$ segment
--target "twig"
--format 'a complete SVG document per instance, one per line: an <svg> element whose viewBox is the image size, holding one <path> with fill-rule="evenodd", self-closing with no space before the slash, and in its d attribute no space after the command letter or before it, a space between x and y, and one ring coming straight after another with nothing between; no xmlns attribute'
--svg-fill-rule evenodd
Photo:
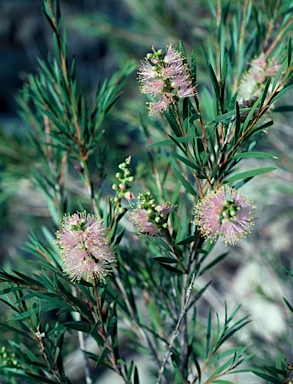
<svg viewBox="0 0 293 384"><path fill-rule="evenodd" d="M160 384L160 383L162 379L165 367L166 364L172 352L171 351L176 338L178 335L180 326L183 318L186 314L187 309L188 305L191 295L196 276L195 273L193 273L190 285L189 286L186 294L186 298L185 303L180 314L178 321L175 328L169 345L168 350L165 356L159 372L159 375L156 384Z"/></svg>
<svg viewBox="0 0 293 384"><path fill-rule="evenodd" d="M89 362L87 357L84 351L85 351L85 344L84 335L82 331L77 331L78 335L80 349L82 353L84 361L84 367L86 384L92 384L93 382L91 378L90 371ZM74 297L77 297L77 290L75 286L73 284L72 287L72 293ZM81 321L81 316L79 312L76 312L75 315L75 320L77 321Z"/></svg>
<svg viewBox="0 0 293 384"><path fill-rule="evenodd" d="M103 323L103 319L101 307L100 298L97 289L97 281L95 277L94 286L94 293L96 301L96 308L98 313L98 317L100 322L99 333L102 338L103 338L104 342L104 349L107 348L110 352L110 356L108 357L109 361L112 366L113 370L119 375L122 380L122 384L127 384L128 382L127 378L126 378L117 362L117 360L113 345L109 339L108 335L106 331Z"/></svg>
<svg viewBox="0 0 293 384"><path fill-rule="evenodd" d="M126 291L122 282L118 274L118 270L115 273L115 280L117 284L123 295L123 298L130 314L131 314L137 325L136 333L142 335L145 340L152 353L155 360L159 367L159 358L156 350L151 340L148 335L140 324L139 320L129 301Z"/></svg>

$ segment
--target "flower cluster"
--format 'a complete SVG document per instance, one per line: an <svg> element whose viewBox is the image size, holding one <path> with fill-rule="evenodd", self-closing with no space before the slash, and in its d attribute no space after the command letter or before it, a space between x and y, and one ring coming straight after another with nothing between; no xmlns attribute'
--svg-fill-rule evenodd
<svg viewBox="0 0 293 384"><path fill-rule="evenodd" d="M116 258L105 236L105 232L101 222L93 215L78 212L64 217L61 229L57 233L57 243L61 249L63 269L66 274L73 280L79 281L83 278L88 281L92 278L98 278L103 280L111 271L116 262Z"/></svg>
<svg viewBox="0 0 293 384"><path fill-rule="evenodd" d="M212 191L197 204L194 210L195 222L197 226L200 230L203 236L209 238L213 241L216 241L219 236L223 238L224 242L233 245L240 239L249 233L253 225L253 218L255 207L249 199L238 191L229 187L221 187L216 191Z"/></svg>
<svg viewBox="0 0 293 384"><path fill-rule="evenodd" d="M0 350L0 366L12 369L22 368L18 361L14 353L9 352L3 345Z"/></svg>
<svg viewBox="0 0 293 384"><path fill-rule="evenodd" d="M167 46L165 55L162 49L156 51L153 46L153 52L147 54L146 58L142 61L138 69L138 79L141 84L141 92L145 94L149 94L156 97L160 97L158 101L148 103L149 107L149 113L153 116L168 109L171 104L176 105L178 102L179 98L183 98L192 97L197 95L195 86L194 86L189 67L186 63L182 54L169 45Z"/></svg>
<svg viewBox="0 0 293 384"><path fill-rule="evenodd" d="M155 200L149 192L145 194L139 194L137 208L133 210L130 214L130 219L138 233L150 236L159 236L166 227L167 229L167 224L168 214L176 207L169 202L161 204L156 204Z"/></svg>
<svg viewBox="0 0 293 384"><path fill-rule="evenodd" d="M250 63L250 67L248 71L244 73L240 80L237 99L240 103L244 103L241 107L247 106L250 102L254 101L261 95L265 88L266 80L270 77L274 77L277 73L280 68L280 65L276 64L275 59L267 60L264 54L262 54L256 58Z"/></svg>
<svg viewBox="0 0 293 384"><path fill-rule="evenodd" d="M131 185L131 184L134 180L134 178L131 174L130 166L131 160L131 156L129 156L121 164L117 165L121 172L117 172L116 175L118 181L117 185L116 183L112 185L112 189L116 192L116 196L111 200L117 207L117 204L120 210L122 214L126 211L121 207L121 200L124 196L127 200L131 200L135 197L133 193L130 191Z"/></svg>

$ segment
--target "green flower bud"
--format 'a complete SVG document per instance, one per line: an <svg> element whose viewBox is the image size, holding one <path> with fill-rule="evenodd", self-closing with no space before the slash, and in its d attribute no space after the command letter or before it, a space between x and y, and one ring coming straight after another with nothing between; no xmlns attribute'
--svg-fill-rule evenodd
<svg viewBox="0 0 293 384"><path fill-rule="evenodd" d="M124 162L120 164L119 163L118 168L123 170L124 168L125 170L126 164L125 162Z"/></svg>
<svg viewBox="0 0 293 384"><path fill-rule="evenodd" d="M232 217L235 217L237 215L237 211L235 209L231 209L230 212L229 212Z"/></svg>

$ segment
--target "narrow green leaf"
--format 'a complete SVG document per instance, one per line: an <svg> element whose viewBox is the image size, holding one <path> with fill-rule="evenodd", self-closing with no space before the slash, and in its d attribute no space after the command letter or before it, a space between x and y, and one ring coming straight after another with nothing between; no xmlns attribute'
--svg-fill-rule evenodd
<svg viewBox="0 0 293 384"><path fill-rule="evenodd" d="M217 78L214 72L213 68L211 64L209 64L209 70L213 86L217 99L221 98L220 97L220 88L218 83Z"/></svg>
<svg viewBox="0 0 293 384"><path fill-rule="evenodd" d="M174 140L170 139L166 139L168 140L164 140L150 144L145 147L149 148L158 147L174 145ZM183 137L178 137L177 136L176 141L180 143L190 142L192 141L194 137L192 136L185 136Z"/></svg>
<svg viewBox="0 0 293 384"><path fill-rule="evenodd" d="M206 342L206 358L208 358L210 354L210 346L211 334L212 320L211 313L211 309L209 309L208 320L207 325Z"/></svg>
<svg viewBox="0 0 293 384"><path fill-rule="evenodd" d="M177 245L186 245L191 243L197 240L198 238L198 236L197 235L194 235L190 236L186 238L185 239L178 242Z"/></svg>
<svg viewBox="0 0 293 384"><path fill-rule="evenodd" d="M271 101L271 104L275 102L278 99L290 89L293 87L293 83L292 83L290 84L289 84L283 88L275 95Z"/></svg>
<svg viewBox="0 0 293 384"><path fill-rule="evenodd" d="M170 126L174 133L175 133L176 137L182 137L182 134L174 113L172 110L169 110L164 112L164 115L168 122Z"/></svg>
<svg viewBox="0 0 293 384"><path fill-rule="evenodd" d="M35 340L29 336L29 335L24 332L17 329L18 328L13 327L1 322L0 324L0 328L3 328L13 332L15 334L17 334L24 338L28 338L29 339L33 342L35 342Z"/></svg>
<svg viewBox="0 0 293 384"><path fill-rule="evenodd" d="M286 378L287 372L287 370L286 369L282 370L275 367L270 366L266 366L266 367L269 371L278 375L282 375L285 379Z"/></svg>
<svg viewBox="0 0 293 384"><path fill-rule="evenodd" d="M226 252L222 254L217 257L212 261L205 267L200 271L199 276L203 274L205 272L224 259L229 253L230 252Z"/></svg>
<svg viewBox="0 0 293 384"><path fill-rule="evenodd" d="M230 118L236 115L236 110L234 110L229 112L228 112L216 118L210 122L207 126L209 126L222 121L228 119L232 119ZM238 111L241 113L246 112L250 110L250 108L242 108Z"/></svg>
<svg viewBox="0 0 293 384"><path fill-rule="evenodd" d="M153 260L155 260L161 263L173 264L178 262L177 261L177 260L173 258L163 257L159 256L157 257L153 257Z"/></svg>
<svg viewBox="0 0 293 384"><path fill-rule="evenodd" d="M221 374L227 370L231 369L232 366L235 361L235 357L233 356L224 363L215 369L211 376L209 377L208 382L213 382L212 379L214 377L218 377L219 374Z"/></svg>
<svg viewBox="0 0 293 384"><path fill-rule="evenodd" d="M70 321L68 322L63 323L63 324L65 327L79 331L81 331L90 334L92 330L92 328L90 324L84 321Z"/></svg>
<svg viewBox="0 0 293 384"><path fill-rule="evenodd" d="M51 380L43 376L39 376L35 374L28 373L27 371L14 368L2 367L0 367L2 369L4 369L11 374L11 377L15 376L16 377L22 377L24 378L22 382L29 382L27 381L28 379L30 383L39 383L56 384L56 381ZM27 380L24 379L26 378Z"/></svg>
<svg viewBox="0 0 293 384"><path fill-rule="evenodd" d="M232 354L234 354L239 357L246 351L247 347L236 347L222 352L216 355L209 361L207 365L210 365L215 363L216 362L217 362L223 358L224 358Z"/></svg>
<svg viewBox="0 0 293 384"><path fill-rule="evenodd" d="M263 105L267 95L268 91L271 81L271 80L269 77L266 82L266 84L264 90L262 94L262 96L259 106L259 108L262 108Z"/></svg>
<svg viewBox="0 0 293 384"><path fill-rule="evenodd" d="M180 276L183 272L180 270L170 266L169 264L159 263L161 267L171 272L176 274L180 274Z"/></svg>
<svg viewBox="0 0 293 384"><path fill-rule="evenodd" d="M283 76L285 69L287 65L287 61L286 59L280 67L277 73L274 77L274 80L271 89L274 90L280 81L281 78L282 82L284 80ZM285 75L285 78L288 73L288 71Z"/></svg>
<svg viewBox="0 0 293 384"><path fill-rule="evenodd" d="M178 154L173 152L172 155L190 167L200 172L201 171L200 167L197 166L189 160L182 156Z"/></svg>
<svg viewBox="0 0 293 384"><path fill-rule="evenodd" d="M139 376L137 367L135 367L134 370L133 380L134 384L139 384Z"/></svg>
<svg viewBox="0 0 293 384"><path fill-rule="evenodd" d="M184 187L191 195L196 196L197 196L197 194L193 187L191 185L182 175L179 171L179 170L173 167L172 167L174 172L176 176Z"/></svg>
<svg viewBox="0 0 293 384"><path fill-rule="evenodd" d="M277 159L279 158L271 154L264 152L251 151L249 152L244 152L237 154L232 157L232 159L250 158L270 158Z"/></svg>
<svg viewBox="0 0 293 384"><path fill-rule="evenodd" d="M197 370L198 380L199 383L201 383L201 374L202 374L200 365L199 364L194 353L192 352L193 359L195 366Z"/></svg>
<svg viewBox="0 0 293 384"><path fill-rule="evenodd" d="M242 132L246 132L247 129L251 121L256 110L259 106L262 99L262 95L260 95L256 101L254 103L252 107L251 107L249 112L241 128ZM241 113L241 110L240 111Z"/></svg>
<svg viewBox="0 0 293 384"><path fill-rule="evenodd" d="M288 42L288 49L287 47L288 51L287 56L288 63L288 67L290 67L292 56L292 41L291 37L289 37Z"/></svg>
<svg viewBox="0 0 293 384"><path fill-rule="evenodd" d="M233 176L227 179L226 181L229 183L239 180L245 179L249 179L262 174L270 172L276 169L276 167L266 167L264 168L260 168L253 170L240 173Z"/></svg>
<svg viewBox="0 0 293 384"><path fill-rule="evenodd" d="M195 294L193 299L189 305L189 307L192 307L196 302L197 301L198 301L203 294L210 285L213 282L209 281L206 285ZM196 271L196 268L195 269Z"/></svg>
<svg viewBox="0 0 293 384"><path fill-rule="evenodd" d="M192 78L194 82L195 84L196 82L196 76L197 72L196 67L196 59L194 51L192 49L191 56L191 65L190 69Z"/></svg>
<svg viewBox="0 0 293 384"><path fill-rule="evenodd" d="M174 384L181 384L185 382L184 377L183 377L178 365L178 364L175 359L175 354L172 354L172 362L174 370L175 376Z"/></svg>
<svg viewBox="0 0 293 384"><path fill-rule="evenodd" d="M242 328L247 324L251 322L249 319L248 321L241 323L239 326L235 327L235 324L231 329L231 330L222 338L220 344L219 342L219 346L221 345L234 334ZM240 323L239 321L238 323Z"/></svg>
<svg viewBox="0 0 293 384"><path fill-rule="evenodd" d="M283 299L286 304L292 313L293 313L293 306L286 300L287 299L283 297Z"/></svg>
<svg viewBox="0 0 293 384"><path fill-rule="evenodd" d="M275 384L283 384L284 382L283 380L279 379L276 378L268 375L261 372L255 371L253 371L251 372L258 376L266 380L267 382Z"/></svg>
<svg viewBox="0 0 293 384"><path fill-rule="evenodd" d="M109 352L108 348L104 348L101 354L97 360L96 361L96 367L97 367L103 364L106 358L110 351Z"/></svg>

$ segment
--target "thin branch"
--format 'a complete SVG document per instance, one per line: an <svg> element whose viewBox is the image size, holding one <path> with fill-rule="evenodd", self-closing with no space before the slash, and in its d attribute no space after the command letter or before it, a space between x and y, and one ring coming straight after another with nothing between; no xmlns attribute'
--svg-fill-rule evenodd
<svg viewBox="0 0 293 384"><path fill-rule="evenodd" d="M77 330L80 349L82 353L84 361L84 367L86 384L92 384L93 382L91 378L89 362L88 358L85 352L85 342L84 335L82 331L78 331ZM77 297L77 290L75 286L73 284L72 287L72 293L74 297ZM79 312L75 312L75 320L77 321L81 321L81 316Z"/></svg>
<svg viewBox="0 0 293 384"><path fill-rule="evenodd" d="M135 330L138 335L143 337L149 348L155 360L158 365L158 367L160 363L158 355L156 350L151 340L148 335L145 331L143 327L142 328L138 318L129 301L126 291L117 271L115 273L115 280L118 286L121 291L124 300L128 310L131 315L133 320L135 321L137 326Z"/></svg>
<svg viewBox="0 0 293 384"><path fill-rule="evenodd" d="M162 380L165 367L169 358L172 353L172 348L176 338L177 338L179 331L180 326L183 319L186 314L193 287L195 280L196 276L194 272L192 276L191 282L187 290L186 295L185 303L180 314L178 321L175 328L169 344L168 350L165 356L161 366L156 384L160 384L161 380Z"/></svg>

